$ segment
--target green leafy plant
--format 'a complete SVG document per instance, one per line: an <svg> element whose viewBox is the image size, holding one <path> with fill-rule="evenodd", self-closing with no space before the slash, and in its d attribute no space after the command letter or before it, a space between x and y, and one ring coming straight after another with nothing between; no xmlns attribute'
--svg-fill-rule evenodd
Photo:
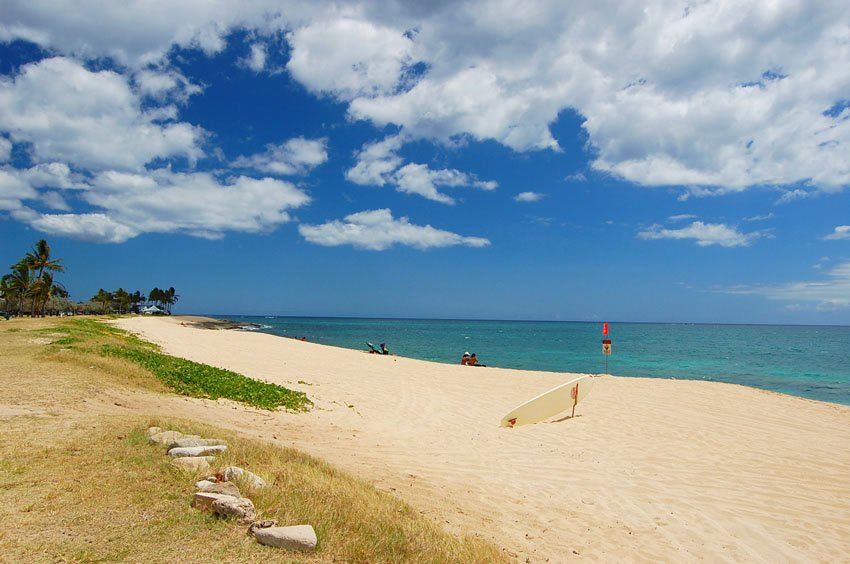
<svg viewBox="0 0 850 564"><path fill-rule="evenodd" d="M101 351L105 356L116 357L131 361L140 365L176 391L184 395L214 399L225 398L245 403L263 409L272 410L283 407L289 410L300 411L306 410L312 403L304 393L291 390L278 385L254 380L231 371L167 355L153 350L110 345L103 345Z"/></svg>

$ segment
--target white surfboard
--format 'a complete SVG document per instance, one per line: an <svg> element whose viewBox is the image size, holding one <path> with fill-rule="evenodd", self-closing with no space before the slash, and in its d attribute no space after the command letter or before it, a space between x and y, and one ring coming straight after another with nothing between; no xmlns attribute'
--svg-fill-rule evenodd
<svg viewBox="0 0 850 564"><path fill-rule="evenodd" d="M593 378L589 375L584 375L547 391L531 399L515 408L502 418L500 425L504 427L513 427L540 422L566 410L570 410L588 394L593 384Z"/></svg>

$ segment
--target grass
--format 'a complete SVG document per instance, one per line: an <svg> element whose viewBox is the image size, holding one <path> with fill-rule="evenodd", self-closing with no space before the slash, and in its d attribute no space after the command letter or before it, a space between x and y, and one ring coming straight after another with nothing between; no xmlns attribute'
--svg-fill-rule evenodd
<svg viewBox="0 0 850 564"><path fill-rule="evenodd" d="M403 502L298 451L243 439L221 429L182 420L131 418L117 420L113 418L83 418L57 431L43 418L15 418L0 445L0 519L5 523L0 538L0 551L4 560L25 562L98 562L102 561L155 562L374 562L459 563L507 561L499 549L476 537L458 537L447 533ZM246 527L234 521L216 518L189 507L198 476L175 468L169 462L162 447L147 444L146 426L153 425L226 440L231 448L220 460L220 465L236 464L263 476L270 486L254 493L241 483L240 490L254 501L260 519L277 519L280 525L312 524L319 540L316 553L307 556L262 546L246 533Z"/></svg>
<svg viewBox="0 0 850 564"><path fill-rule="evenodd" d="M291 411L304 411L313 404L303 392L293 391L281 386L252 379L231 371L163 354L156 345L146 342L127 332L91 319L74 319L66 321L58 327L47 331L57 331L63 335L50 343L56 347L98 354L103 356L126 360L143 368L175 392L187 396L212 399L226 398L262 409L273 410L281 407Z"/></svg>

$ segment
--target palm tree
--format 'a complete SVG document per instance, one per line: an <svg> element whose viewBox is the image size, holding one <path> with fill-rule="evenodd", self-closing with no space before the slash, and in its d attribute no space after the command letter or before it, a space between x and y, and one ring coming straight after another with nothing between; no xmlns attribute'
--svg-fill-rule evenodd
<svg viewBox="0 0 850 564"><path fill-rule="evenodd" d="M142 292L137 290L137 291L130 295L130 302L132 307L132 311L138 313L140 308L139 305L145 301L145 296Z"/></svg>
<svg viewBox="0 0 850 564"><path fill-rule="evenodd" d="M179 299L179 295L177 295L174 287L170 287L168 290L164 291L164 300L163 300L166 305L166 309L169 315L171 314L171 308Z"/></svg>
<svg viewBox="0 0 850 564"><path fill-rule="evenodd" d="M129 308L130 304L131 298L130 294L122 288L118 288L113 294L114 299L118 306L119 313L126 313Z"/></svg>
<svg viewBox="0 0 850 564"><path fill-rule="evenodd" d="M112 293L108 292L101 288L98 291L95 296L92 297L91 301L96 302L100 304L102 313L106 313L113 299Z"/></svg>
<svg viewBox="0 0 850 564"><path fill-rule="evenodd" d="M24 299L30 294L34 281L34 277L32 271L24 261L21 261L12 267L12 272L4 277L6 284L6 290L13 299L17 297L17 312L19 316L23 314Z"/></svg>
<svg viewBox="0 0 850 564"><path fill-rule="evenodd" d="M30 269L35 271L35 280L40 281L45 271L62 272L65 270L61 263L61 259L51 259L51 250L47 241L42 239L38 241L31 252L28 252L21 262L25 263ZM36 316L36 301L39 296L38 294L33 294L32 299L32 316ZM50 287L52 287L52 275L50 286L46 290L49 298Z"/></svg>
<svg viewBox="0 0 850 564"><path fill-rule="evenodd" d="M163 291L158 288L159 287L154 287L151 291L148 298L150 302L152 302L159 307L163 306L162 305L163 295Z"/></svg>

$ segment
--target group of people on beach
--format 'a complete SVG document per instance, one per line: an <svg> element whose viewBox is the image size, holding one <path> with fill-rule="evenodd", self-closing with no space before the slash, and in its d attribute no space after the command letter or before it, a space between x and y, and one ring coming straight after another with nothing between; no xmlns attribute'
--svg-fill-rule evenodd
<svg viewBox="0 0 850 564"><path fill-rule="evenodd" d="M462 356L460 364L466 366L477 366L482 367L487 365L480 364L475 352L473 353L465 352ZM381 343L377 349L372 343L366 343L369 348L368 353L373 354L389 355L390 352L385 343Z"/></svg>
<svg viewBox="0 0 850 564"><path fill-rule="evenodd" d="M475 353L470 354L469 352L465 352L462 356L460 363L461 365L472 366L486 366L478 363L478 359Z"/></svg>

